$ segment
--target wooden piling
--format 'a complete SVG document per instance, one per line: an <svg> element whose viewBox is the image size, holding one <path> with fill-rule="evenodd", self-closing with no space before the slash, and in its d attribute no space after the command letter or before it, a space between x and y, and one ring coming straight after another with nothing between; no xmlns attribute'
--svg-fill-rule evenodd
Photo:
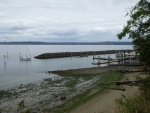
<svg viewBox="0 0 150 113"><path fill-rule="evenodd" d="M100 56L98 56L98 62L100 65Z"/></svg>
<svg viewBox="0 0 150 113"><path fill-rule="evenodd" d="M108 67L110 64L110 58L108 54Z"/></svg>
<svg viewBox="0 0 150 113"><path fill-rule="evenodd" d="M71 53L71 58L72 56L72 51Z"/></svg>

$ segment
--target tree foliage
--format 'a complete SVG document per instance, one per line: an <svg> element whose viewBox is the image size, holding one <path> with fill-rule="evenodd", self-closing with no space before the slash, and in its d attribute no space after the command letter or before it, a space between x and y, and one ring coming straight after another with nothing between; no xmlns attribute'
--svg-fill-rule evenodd
<svg viewBox="0 0 150 113"><path fill-rule="evenodd" d="M140 52L140 60L147 63L149 66L150 64L150 1L148 0L140 0L132 9L131 7L130 13L126 14L130 16L130 20L127 21L127 25L123 28L122 32L117 35L119 39L121 39L126 36L129 36L130 39L133 39L133 44L135 45L134 48L136 51Z"/></svg>

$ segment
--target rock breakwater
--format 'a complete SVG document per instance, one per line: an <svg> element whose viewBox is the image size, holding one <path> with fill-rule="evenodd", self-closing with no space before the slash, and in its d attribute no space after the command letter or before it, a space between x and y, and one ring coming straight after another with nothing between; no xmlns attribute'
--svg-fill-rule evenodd
<svg viewBox="0 0 150 113"><path fill-rule="evenodd" d="M78 56L83 57L91 55L95 55L106 54L114 54L120 52L125 52L123 53L127 52L131 52L134 50L108 50L104 51L89 51L75 52L63 52L49 53L44 53L40 55L34 57L34 58L39 59L43 59L56 58L71 57L73 57Z"/></svg>

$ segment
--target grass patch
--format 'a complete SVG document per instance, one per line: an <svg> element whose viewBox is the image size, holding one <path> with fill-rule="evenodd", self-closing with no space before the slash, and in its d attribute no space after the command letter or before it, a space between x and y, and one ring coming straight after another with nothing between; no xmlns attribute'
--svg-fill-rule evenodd
<svg viewBox="0 0 150 113"><path fill-rule="evenodd" d="M95 77L94 75L82 75L84 74L80 75L76 76L77 75L73 76L65 76L66 81L65 86L68 87L72 88L76 86L76 84L77 84L83 81L87 81Z"/></svg>
<svg viewBox="0 0 150 113"><path fill-rule="evenodd" d="M53 108L53 109L46 108L42 111L52 112L59 113L68 113L72 110L76 108L80 105L99 95L105 92L107 88L109 88L115 80L116 81L121 80L123 78L123 74L116 72L108 72L110 73L103 74L99 80L94 84L92 85L94 86L89 89L73 97L69 100L68 100L63 104L59 106ZM88 79L90 79L90 76L88 76Z"/></svg>

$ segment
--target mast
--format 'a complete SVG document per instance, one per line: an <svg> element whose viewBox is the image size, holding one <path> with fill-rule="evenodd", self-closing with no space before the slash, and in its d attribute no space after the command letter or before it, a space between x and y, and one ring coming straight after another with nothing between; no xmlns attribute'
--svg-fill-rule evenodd
<svg viewBox="0 0 150 113"><path fill-rule="evenodd" d="M26 47L26 59L28 57L27 52L27 44Z"/></svg>

